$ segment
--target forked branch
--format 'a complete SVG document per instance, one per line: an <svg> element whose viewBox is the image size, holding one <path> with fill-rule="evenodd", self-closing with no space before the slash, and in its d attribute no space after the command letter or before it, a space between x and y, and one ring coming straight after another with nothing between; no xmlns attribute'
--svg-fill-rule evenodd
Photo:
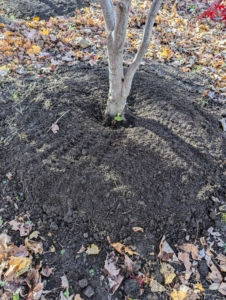
<svg viewBox="0 0 226 300"><path fill-rule="evenodd" d="M154 23L158 12L163 1L164 0L153 0L153 2L148 14L144 31L141 45L133 61L129 67L126 74L125 78L125 82L124 85L126 90L130 90L132 82L133 77L141 62L149 46Z"/></svg>

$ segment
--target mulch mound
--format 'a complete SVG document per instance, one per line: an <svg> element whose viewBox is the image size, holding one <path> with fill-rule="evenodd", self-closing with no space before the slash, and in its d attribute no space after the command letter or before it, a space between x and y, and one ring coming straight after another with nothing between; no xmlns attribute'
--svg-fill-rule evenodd
<svg viewBox="0 0 226 300"><path fill-rule="evenodd" d="M58 254L63 247L67 252L62 256L49 253L45 255L45 261L51 261L51 267L55 267L56 271L47 285L47 290L57 286L63 271L66 274L74 290L80 292L76 281L87 276L92 286L96 287L94 299L107 299L107 289L99 280L106 255L106 251L110 249L105 237L110 236L112 241L119 241L136 248L143 258L149 259L150 252L158 252L158 246L163 233L171 245L187 242L185 238L188 234L193 242L200 236L205 236L208 228L215 225L213 220L209 216L214 204L211 200L211 195L225 200L225 140L219 122L222 107L214 103L207 105L201 101L204 86L201 78L195 76L188 78L186 74L171 67L153 62L150 66L141 68L135 77L131 93L128 100L130 110L126 124L107 122L103 116L108 92L108 73L106 67L90 67L82 65L58 69L54 74L42 77L38 75L11 79L2 90L2 99L0 117L0 135L3 146L0 153L1 159L1 188L3 199L8 195L14 197L19 194L17 211L13 205L6 202L6 208L2 215L4 220L10 221L14 216L26 211L33 223L39 224L41 235L47 237L49 232L53 234L44 243L44 251L48 250L53 241ZM77 256L76 252L81 248L82 244L86 246L92 243L97 244L102 250L97 259ZM132 232L132 226L139 226L145 229L145 234ZM50 126L62 116L58 122L59 130L55 135ZM4 175L8 172L13 173L13 180L7 182ZM123 295L123 291L119 290L116 295L120 300ZM96 275L90 276L90 269L94 269ZM18 234L17 243L20 239Z"/></svg>

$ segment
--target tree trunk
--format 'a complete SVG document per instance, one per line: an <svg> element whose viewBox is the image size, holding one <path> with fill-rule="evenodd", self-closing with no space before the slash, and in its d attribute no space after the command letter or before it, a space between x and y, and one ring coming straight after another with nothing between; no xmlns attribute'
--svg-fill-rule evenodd
<svg viewBox="0 0 226 300"><path fill-rule="evenodd" d="M101 5L105 20L107 32L108 32L107 44L108 52L109 74L109 92L106 110L106 114L107 114L113 117L119 114L124 118L124 110L126 105L126 101L131 89L132 82L134 75L140 64L148 48L153 27L156 16L163 0L153 0L146 22L141 45L133 61L129 67L124 78L123 65L123 52L126 35L127 24L131 2L131 0L120 0L116 1L116 11L114 8L112 0L99 0Z"/></svg>

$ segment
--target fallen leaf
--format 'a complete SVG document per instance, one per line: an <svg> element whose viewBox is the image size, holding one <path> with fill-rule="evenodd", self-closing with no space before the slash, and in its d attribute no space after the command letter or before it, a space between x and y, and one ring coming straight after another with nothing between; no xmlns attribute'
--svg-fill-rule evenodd
<svg viewBox="0 0 226 300"><path fill-rule="evenodd" d="M25 245L27 246L28 250L32 251L36 254L42 254L43 252L43 246L42 242L38 242L31 240L30 241L27 237L25 240Z"/></svg>
<svg viewBox="0 0 226 300"><path fill-rule="evenodd" d="M59 130L59 126L56 124L52 124L52 127L51 128L54 134L56 134Z"/></svg>
<svg viewBox="0 0 226 300"><path fill-rule="evenodd" d="M131 247L129 247L117 242L118 243L111 243L111 246L116 249L116 252L117 250L120 254L125 255L123 254L128 253L130 255L137 255L139 254L135 251L133 251L129 248Z"/></svg>
<svg viewBox="0 0 226 300"><path fill-rule="evenodd" d="M126 268L128 272L133 273L133 264L134 264L132 260L125 254L124 257L125 257L124 261Z"/></svg>
<svg viewBox="0 0 226 300"><path fill-rule="evenodd" d="M206 246L207 244L207 243L204 237L202 237L201 236L200 241L203 246Z"/></svg>
<svg viewBox="0 0 226 300"><path fill-rule="evenodd" d="M152 280L149 286L150 286L152 292L162 292L166 291L165 287L160 284L155 280Z"/></svg>
<svg viewBox="0 0 226 300"><path fill-rule="evenodd" d="M74 298L74 300L83 300L80 296L79 294L76 294Z"/></svg>
<svg viewBox="0 0 226 300"><path fill-rule="evenodd" d="M220 286L220 283L212 283L209 287L208 286L209 290L218 290Z"/></svg>
<svg viewBox="0 0 226 300"><path fill-rule="evenodd" d="M23 223L23 225L22 223L19 229L20 233L20 235L21 237L26 236L29 234L32 229L32 224Z"/></svg>
<svg viewBox="0 0 226 300"><path fill-rule="evenodd" d="M36 16L32 19L35 21L40 21L40 17Z"/></svg>
<svg viewBox="0 0 226 300"><path fill-rule="evenodd" d="M52 268L49 268L49 266L44 267L46 268L43 267L40 273L44 276L47 277L49 277L50 276L52 272Z"/></svg>
<svg viewBox="0 0 226 300"><path fill-rule="evenodd" d="M97 245L93 244L87 248L86 253L89 255L95 255L99 253L100 251L100 250Z"/></svg>
<svg viewBox="0 0 226 300"><path fill-rule="evenodd" d="M11 229L16 231L17 229L18 231L22 223L15 221L17 220L13 220L9 222L8 223L13 227Z"/></svg>
<svg viewBox="0 0 226 300"><path fill-rule="evenodd" d="M168 60L174 55L174 52L173 51L169 49L165 49L162 53L161 51L161 56L164 58Z"/></svg>
<svg viewBox="0 0 226 300"><path fill-rule="evenodd" d="M179 263L179 261L177 257L172 249L166 241L165 239L165 235L164 235L160 243L159 249L160 249L158 256L162 261L165 261Z"/></svg>
<svg viewBox="0 0 226 300"><path fill-rule="evenodd" d="M38 237L39 233L39 231L35 231L30 234L29 239L36 238Z"/></svg>
<svg viewBox="0 0 226 300"><path fill-rule="evenodd" d="M135 232L140 232L138 231L143 232L144 232L143 228L139 227L132 227L132 230Z"/></svg>
<svg viewBox="0 0 226 300"><path fill-rule="evenodd" d="M165 284L170 284L176 276L175 271L174 273L175 269L172 266L166 263L162 263L161 266L160 272L164 275L165 280Z"/></svg>
<svg viewBox="0 0 226 300"><path fill-rule="evenodd" d="M111 253L107 255L105 262L104 268L107 270L110 275L116 276L118 275L120 271L116 266L117 259L114 252L111 252Z"/></svg>
<svg viewBox="0 0 226 300"><path fill-rule="evenodd" d="M52 252L55 252L55 247L52 245L50 248L51 253Z"/></svg>
<svg viewBox="0 0 226 300"><path fill-rule="evenodd" d="M172 293L170 295L173 300L188 300L187 295L188 297L187 293L184 292L179 290L179 291L175 289L173 289Z"/></svg>
<svg viewBox="0 0 226 300"><path fill-rule="evenodd" d="M82 246L78 252L77 251L78 254L82 253L86 251L86 249L82 244Z"/></svg>
<svg viewBox="0 0 226 300"><path fill-rule="evenodd" d="M59 277L61 278L61 286L62 288L66 288L70 286L69 285L68 280L66 276Z"/></svg>
<svg viewBox="0 0 226 300"><path fill-rule="evenodd" d="M17 273L21 272L23 270L28 270L29 266L30 267L32 260L31 258L23 257L15 257L11 256L8 265L9 263L9 267L7 270L4 275L5 280L10 281L11 281L16 277Z"/></svg>
<svg viewBox="0 0 226 300"><path fill-rule="evenodd" d="M217 283L221 283L223 279L223 278L217 267L215 266L211 260L206 260L207 264L211 271L208 275L208 277L207 278L212 280L213 282Z"/></svg>
<svg viewBox="0 0 226 300"><path fill-rule="evenodd" d="M226 295L226 283L224 282L223 281L220 285L219 289L218 290L222 295Z"/></svg>
<svg viewBox="0 0 226 300"><path fill-rule="evenodd" d="M200 283L196 284L196 286L199 290L203 292L204 290L205 292L205 290L202 285L203 284Z"/></svg>
<svg viewBox="0 0 226 300"><path fill-rule="evenodd" d="M187 281L190 277L192 273L191 267L191 263L189 257L189 253L185 252L181 253L183 252L179 252L178 255L179 260L181 260L184 264L186 270L185 273L185 278Z"/></svg>
<svg viewBox="0 0 226 300"><path fill-rule="evenodd" d="M193 259L196 260L201 260L201 256L199 255L199 251L197 247L198 246L196 246L193 244L186 243L178 247L184 251L189 252L187 253L191 253Z"/></svg>
<svg viewBox="0 0 226 300"><path fill-rule="evenodd" d="M28 294L28 299L37 300L39 300L41 298L44 286L44 283L41 283L41 282L37 284L34 288L32 292Z"/></svg>
<svg viewBox="0 0 226 300"><path fill-rule="evenodd" d="M123 276L119 275L115 276L110 276L108 277L110 292L113 295L114 294L121 284L124 278Z"/></svg>

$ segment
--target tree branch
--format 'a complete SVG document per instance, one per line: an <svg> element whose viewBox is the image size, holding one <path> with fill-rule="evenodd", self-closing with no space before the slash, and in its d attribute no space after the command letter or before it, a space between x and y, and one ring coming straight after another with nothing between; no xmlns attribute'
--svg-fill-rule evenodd
<svg viewBox="0 0 226 300"><path fill-rule="evenodd" d="M153 2L148 14L144 31L141 45L133 61L129 67L126 74L124 84L124 88L126 93L130 91L132 82L134 75L140 64L149 46L150 42L151 35L153 28L154 22L163 0L153 0Z"/></svg>
<svg viewBox="0 0 226 300"><path fill-rule="evenodd" d="M112 0L99 0L103 13L107 29L108 33L110 30L110 32L114 31L115 27L115 13L114 6Z"/></svg>

